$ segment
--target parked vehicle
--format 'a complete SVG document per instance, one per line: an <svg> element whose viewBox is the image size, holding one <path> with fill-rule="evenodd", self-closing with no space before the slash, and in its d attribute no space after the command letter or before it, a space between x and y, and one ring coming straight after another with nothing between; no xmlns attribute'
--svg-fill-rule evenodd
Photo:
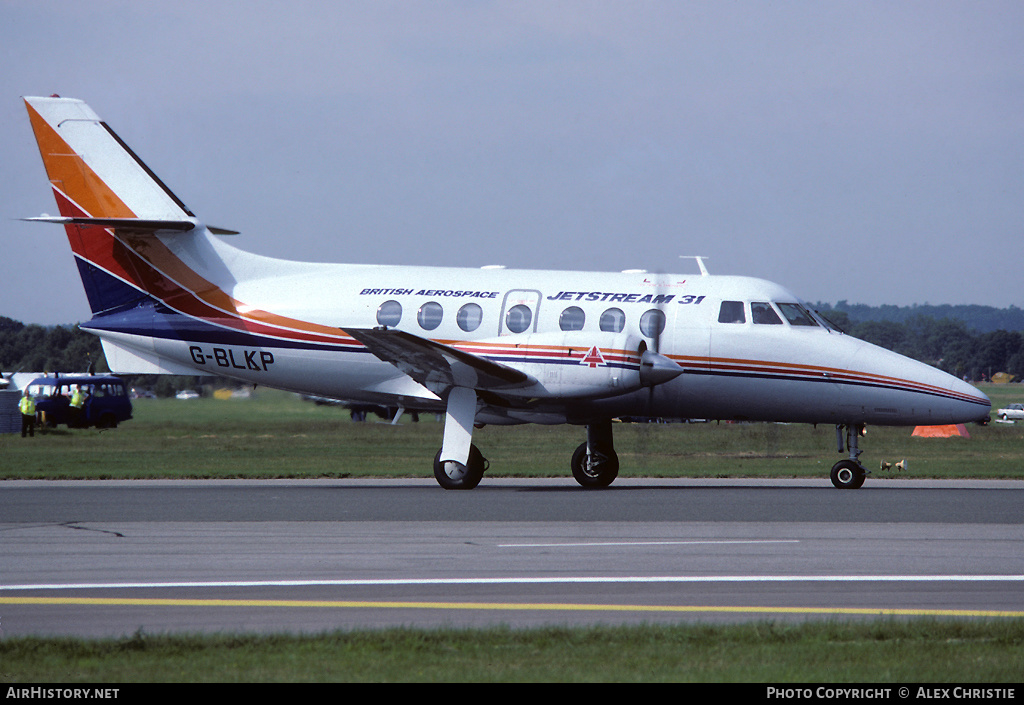
<svg viewBox="0 0 1024 705"><path fill-rule="evenodd" d="M1008 407L998 409L996 416L999 419L1004 421L1012 419L1024 419L1024 404L1017 403L1008 405Z"/></svg>
<svg viewBox="0 0 1024 705"><path fill-rule="evenodd" d="M122 379L113 376L70 375L64 376L35 378L27 386L36 401L36 410L43 425L52 427L63 424L73 427L115 428L119 423L132 418L132 405ZM72 399L77 391L85 396L80 408L72 407Z"/></svg>

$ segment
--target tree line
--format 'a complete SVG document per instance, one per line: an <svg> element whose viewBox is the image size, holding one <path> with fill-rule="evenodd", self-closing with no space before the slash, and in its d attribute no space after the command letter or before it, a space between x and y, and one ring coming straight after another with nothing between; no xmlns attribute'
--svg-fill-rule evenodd
<svg viewBox="0 0 1024 705"><path fill-rule="evenodd" d="M95 335L83 332L75 325L44 326L33 324L25 324L0 315L0 368L4 373L19 372L85 372L91 369L98 373L109 372L99 340Z"/></svg>
<svg viewBox="0 0 1024 705"><path fill-rule="evenodd" d="M1014 307L1004 309L976 306L951 306L873 307L841 301L835 305L819 303L812 306L843 332L936 367L970 381L989 381L995 373L1008 373L1020 381L1024 380L1024 310ZM109 372L98 337L81 331L76 325L43 326L23 323L0 315L0 369L4 372ZM132 379L162 395L198 385L198 378L166 376L136 376ZM991 329L996 321L1008 327Z"/></svg>
<svg viewBox="0 0 1024 705"><path fill-rule="evenodd" d="M817 304L817 306L844 312L849 315L850 319L858 323L870 321L885 321L897 323L907 323L921 317L942 320L948 319L964 323L969 330L976 333L988 333L998 331L1024 331L1024 310L1015 306L1004 308L976 305L943 305L917 304L910 306L900 306L892 305L870 306L863 304L852 304L842 299L834 307L827 304Z"/></svg>
<svg viewBox="0 0 1024 705"><path fill-rule="evenodd" d="M826 307L817 308L820 314L845 333L939 368L958 377L971 381L990 381L996 373L1006 373L1014 376L1016 381L1024 380L1024 332L1003 330L980 332L971 329L965 321L953 318L938 319L924 315L913 315L900 322L889 320L856 320L848 311Z"/></svg>
<svg viewBox="0 0 1024 705"><path fill-rule="evenodd" d="M86 373L104 374L109 372L99 337L80 330L76 324L49 326L22 323L0 315L0 370L6 375L17 372ZM152 391L158 396L172 396L182 389L193 389L199 386L203 378L199 377L160 375L122 375L129 386Z"/></svg>

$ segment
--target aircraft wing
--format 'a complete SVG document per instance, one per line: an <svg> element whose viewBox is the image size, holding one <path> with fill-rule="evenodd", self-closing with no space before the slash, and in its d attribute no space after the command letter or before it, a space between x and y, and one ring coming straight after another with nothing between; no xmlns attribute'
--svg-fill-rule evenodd
<svg viewBox="0 0 1024 705"><path fill-rule="evenodd" d="M361 343L378 358L391 364L428 389L439 394L453 387L463 387L497 392L528 387L538 383L533 377L521 371L451 347L400 330L380 328L364 329L344 328L346 332Z"/></svg>

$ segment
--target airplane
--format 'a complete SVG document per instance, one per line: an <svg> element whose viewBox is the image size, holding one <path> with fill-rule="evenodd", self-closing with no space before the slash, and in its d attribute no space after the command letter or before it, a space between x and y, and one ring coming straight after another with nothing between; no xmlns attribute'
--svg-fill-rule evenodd
<svg viewBox="0 0 1024 705"><path fill-rule="evenodd" d="M227 241L236 232L203 223L86 104L79 100L55 96L23 98L60 214L24 219L64 225L93 316L79 327L100 337L110 370L117 373L217 375L304 394L445 414L441 445L433 461L434 478L445 490L473 489L489 464L473 441L474 428L486 424L571 424L586 427L586 436L569 461L573 476L583 488L607 488L620 470L613 440L613 420L627 417L835 424L838 452L848 454L830 470L832 485L843 490L861 487L868 472L860 462L859 440L868 424L917 426L987 421L991 406L988 396L949 374L840 332L786 288L758 278L712 275L699 257L699 274L563 271L309 263L282 260L244 252Z"/></svg>

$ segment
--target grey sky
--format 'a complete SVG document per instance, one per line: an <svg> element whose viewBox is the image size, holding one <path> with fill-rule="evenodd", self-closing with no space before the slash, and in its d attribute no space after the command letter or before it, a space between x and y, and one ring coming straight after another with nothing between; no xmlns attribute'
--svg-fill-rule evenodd
<svg viewBox="0 0 1024 705"><path fill-rule="evenodd" d="M779 282L811 302L1024 304L1021 276L1024 217L1024 4L1018 2L681 2L418 2L21 2L0 0L0 239L4 268L0 283L0 315L38 324L88 320L88 308L62 228L14 220L56 210L19 96L59 94L87 101L202 220L243 232L233 243L259 254L313 261L604 270L693 271L679 255L705 255L712 273L759 276Z"/></svg>

